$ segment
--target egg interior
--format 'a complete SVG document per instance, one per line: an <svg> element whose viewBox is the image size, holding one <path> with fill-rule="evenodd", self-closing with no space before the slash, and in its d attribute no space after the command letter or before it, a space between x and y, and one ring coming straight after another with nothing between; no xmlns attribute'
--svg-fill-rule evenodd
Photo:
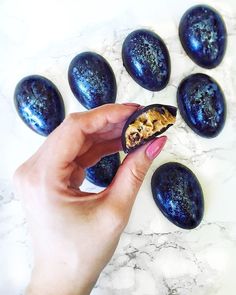
<svg viewBox="0 0 236 295"><path fill-rule="evenodd" d="M162 107L161 109L153 108L148 110L137 117L134 122L131 123L128 127L125 134L126 144L127 148L132 148L141 143L142 141L147 139L156 133L160 132L163 129L170 125L174 124L176 120L176 117L171 114L166 108Z"/></svg>

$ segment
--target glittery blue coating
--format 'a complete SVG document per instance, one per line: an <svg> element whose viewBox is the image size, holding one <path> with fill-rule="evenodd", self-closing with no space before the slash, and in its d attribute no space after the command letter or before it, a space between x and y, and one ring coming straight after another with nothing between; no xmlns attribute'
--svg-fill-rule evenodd
<svg viewBox="0 0 236 295"><path fill-rule="evenodd" d="M177 95L177 101L180 113L183 118L190 128L199 135L203 137L209 138L216 137L220 132L223 128L225 123L226 117L226 104L224 96L222 91L220 87L215 80L213 80L210 76L200 73L196 73L198 74L193 74L185 78L180 84L178 88Z"/></svg>
<svg viewBox="0 0 236 295"><path fill-rule="evenodd" d="M227 40L227 33L226 28L224 22L222 18L217 11L210 7L206 5L197 5L187 10L181 19L179 26L179 37L183 47L190 58L197 64L202 67L210 69L215 67L220 64L224 56L226 48Z"/></svg>
<svg viewBox="0 0 236 295"><path fill-rule="evenodd" d="M83 52L74 57L70 64L68 72L68 78L71 89L73 93L77 99L85 108L90 109L109 103L114 103L116 99L117 90L117 86L115 76L111 67L107 61L100 55L96 53L92 52Z"/></svg>
<svg viewBox="0 0 236 295"><path fill-rule="evenodd" d="M127 71L134 80L142 87L151 91L159 91L163 89L168 83L170 76L170 59L167 47L163 41L158 35L151 31L145 29L141 29L132 32L127 36L123 44L122 49L122 55L123 63Z"/></svg>
<svg viewBox="0 0 236 295"><path fill-rule="evenodd" d="M191 170L182 164L175 162L168 162L157 169L152 176L151 185L154 201L165 217L177 226L186 229L192 229L198 226L203 218L204 208L204 202L202 189L198 180Z"/></svg>
<svg viewBox="0 0 236 295"><path fill-rule="evenodd" d="M86 169L86 179L97 186L106 187L111 183L120 165L120 157L119 153L114 153L116 154L109 155L104 157L97 163L93 166L89 168Z"/></svg>
<svg viewBox="0 0 236 295"><path fill-rule="evenodd" d="M46 78L42 76L36 75L32 75L24 78L18 83L15 89L14 97L14 101L16 109L19 115L24 122L29 127L34 131L39 134L45 136L49 135L65 118L65 114L64 103L61 95L59 91L55 85L51 81Z"/></svg>

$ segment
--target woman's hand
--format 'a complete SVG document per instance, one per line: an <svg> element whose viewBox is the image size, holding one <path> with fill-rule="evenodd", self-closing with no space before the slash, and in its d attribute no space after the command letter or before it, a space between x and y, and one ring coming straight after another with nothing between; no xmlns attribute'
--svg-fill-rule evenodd
<svg viewBox="0 0 236 295"><path fill-rule="evenodd" d="M147 171L152 161L160 152L166 141L166 137L159 138L141 147L126 157L119 169L111 185L102 192L97 194L82 192L79 188L84 179L84 169L95 164L105 155L117 152L121 149L121 131L126 120L138 107L134 105L124 105L114 104L100 107L86 112L70 114L64 121L47 139L37 152L16 171L14 179L17 191L21 195L26 212L32 236L35 261L31 280L26 293L34 295L84 295L90 293L100 273L112 256L115 250L122 232L128 221L135 198Z"/></svg>

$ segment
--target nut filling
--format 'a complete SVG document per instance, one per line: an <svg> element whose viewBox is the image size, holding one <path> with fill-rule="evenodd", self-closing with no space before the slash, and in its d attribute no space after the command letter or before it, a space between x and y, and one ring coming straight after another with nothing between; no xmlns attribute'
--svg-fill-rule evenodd
<svg viewBox="0 0 236 295"><path fill-rule="evenodd" d="M134 147L139 144L144 140L147 139L156 133L159 132L166 127L175 123L176 119L166 108L162 107L161 111L156 108L154 108L150 109L142 114L131 124L128 127L125 134L126 144L127 147L130 148Z"/></svg>

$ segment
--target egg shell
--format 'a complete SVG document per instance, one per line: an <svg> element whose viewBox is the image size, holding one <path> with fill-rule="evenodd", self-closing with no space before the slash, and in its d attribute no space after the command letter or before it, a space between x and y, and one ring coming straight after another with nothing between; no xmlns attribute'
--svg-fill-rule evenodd
<svg viewBox="0 0 236 295"><path fill-rule="evenodd" d="M189 57L197 64L202 67L210 69L214 68L220 64L224 56L226 50L227 40L227 33L225 24L222 18L218 12L214 9L206 5L197 5L187 10L181 19L179 26L179 37L183 47Z"/></svg>
<svg viewBox="0 0 236 295"><path fill-rule="evenodd" d="M122 141L122 146L125 153L127 153L131 152L135 150L139 147L143 145L154 138L163 133L170 127L174 124L169 124L167 127L162 129L161 131L157 132L151 136L147 139L143 139L140 144L136 145L136 146L131 148L127 147L126 143L126 139L125 135L126 131L130 124L131 124L142 114L153 108L153 109L157 109L161 114L163 112L162 107L166 108L175 118L177 113L177 108L173 106L160 104L153 104L145 107L141 108L133 113L127 120L123 128L121 137Z"/></svg>
<svg viewBox="0 0 236 295"><path fill-rule="evenodd" d="M112 181L120 165L120 157L119 153L114 153L116 154L109 155L104 157L97 163L93 166L86 169L86 179L92 183L98 186L103 187L107 187Z"/></svg>
<svg viewBox="0 0 236 295"><path fill-rule="evenodd" d="M117 93L117 86L115 76L111 67L104 57L94 52L83 52L74 57L70 64L68 72L68 78L71 89L74 95L77 99L85 108L90 109L106 104L115 102Z"/></svg>
<svg viewBox="0 0 236 295"><path fill-rule="evenodd" d="M204 208L204 200L202 188L197 178L191 170L182 164L175 162L169 162L156 169L151 180L151 187L154 200L157 206L166 218L177 226L186 229L192 229L198 226L203 218Z"/></svg>
<svg viewBox="0 0 236 295"><path fill-rule="evenodd" d="M220 133L224 126L226 118L226 104L223 92L218 84L214 79L209 76L205 74L200 73L196 73L189 76L182 80L178 88L177 95L177 101L180 113L183 118L187 124L194 132L203 137L210 138L216 137Z"/></svg>
<svg viewBox="0 0 236 295"><path fill-rule="evenodd" d="M171 67L170 63L170 59L168 50L164 42L158 35L153 32L149 30L144 29L140 29L132 32L127 36L123 43L122 50L122 57L124 66L132 78L142 87L151 91L159 91L166 87L168 83L170 76Z"/></svg>
<svg viewBox="0 0 236 295"><path fill-rule="evenodd" d="M38 134L45 136L49 135L65 118L65 114L64 103L61 95L59 91L55 85L51 81L44 77L39 75L32 75L24 78L16 85L14 96L14 100L15 106L19 116L23 120L25 124Z"/></svg>

